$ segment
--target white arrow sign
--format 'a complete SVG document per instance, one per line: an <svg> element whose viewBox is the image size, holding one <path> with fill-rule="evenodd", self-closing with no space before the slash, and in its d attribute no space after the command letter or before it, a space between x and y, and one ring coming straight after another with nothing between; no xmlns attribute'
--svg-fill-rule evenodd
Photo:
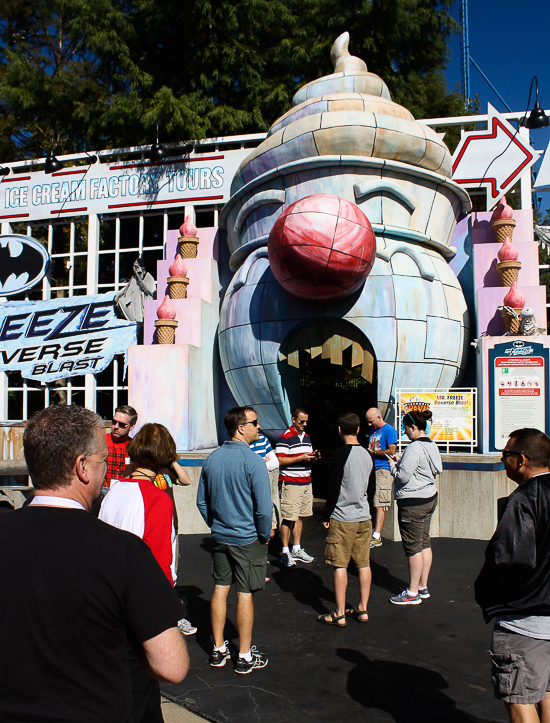
<svg viewBox="0 0 550 723"><path fill-rule="evenodd" d="M550 186L550 142L544 153L542 162L540 167L534 184L533 185L534 188L542 188Z"/></svg>
<svg viewBox="0 0 550 723"><path fill-rule="evenodd" d="M492 105L488 103L488 130L465 132L452 158L452 180L462 185L472 188L487 188L487 210L494 208L500 199L539 158L539 154L519 136L518 132L507 120L500 116Z"/></svg>

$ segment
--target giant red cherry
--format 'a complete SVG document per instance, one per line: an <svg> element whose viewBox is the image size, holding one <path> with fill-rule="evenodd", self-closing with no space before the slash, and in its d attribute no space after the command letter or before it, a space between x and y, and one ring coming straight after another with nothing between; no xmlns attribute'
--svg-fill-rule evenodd
<svg viewBox="0 0 550 723"><path fill-rule="evenodd" d="M376 251L376 239L371 225L367 217L354 203L334 195L326 194L315 194L296 201L284 210L271 229L268 241L268 255L273 274L284 289L294 296L321 301L336 300L350 295L362 285L373 265Z"/></svg>

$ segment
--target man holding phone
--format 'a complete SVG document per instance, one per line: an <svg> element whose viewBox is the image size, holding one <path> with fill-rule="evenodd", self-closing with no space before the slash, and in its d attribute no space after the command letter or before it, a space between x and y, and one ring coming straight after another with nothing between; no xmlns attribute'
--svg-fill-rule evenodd
<svg viewBox="0 0 550 723"><path fill-rule="evenodd" d="M304 409L297 407L292 412L292 425L278 439L275 451L280 465L279 483L281 487L281 539L283 547L281 557L282 566L289 567L296 565L296 561L311 563L314 559L301 546L301 537L304 517L313 516L313 500L311 480L311 464L321 458L319 450L313 450L310 438L306 431L308 420L308 414ZM291 551L289 545L292 532L293 546Z"/></svg>

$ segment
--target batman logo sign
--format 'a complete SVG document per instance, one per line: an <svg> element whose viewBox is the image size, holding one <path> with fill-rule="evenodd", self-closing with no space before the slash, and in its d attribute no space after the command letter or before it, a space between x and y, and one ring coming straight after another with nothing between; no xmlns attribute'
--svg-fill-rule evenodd
<svg viewBox="0 0 550 723"><path fill-rule="evenodd" d="M48 253L41 243L32 237L13 234L0 235L0 296L8 296L23 292L37 284L46 274L49 263Z"/></svg>

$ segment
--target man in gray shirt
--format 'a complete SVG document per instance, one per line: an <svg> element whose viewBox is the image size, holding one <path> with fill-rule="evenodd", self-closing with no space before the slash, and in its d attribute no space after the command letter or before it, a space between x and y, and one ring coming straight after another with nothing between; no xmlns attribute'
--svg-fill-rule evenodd
<svg viewBox="0 0 550 723"><path fill-rule="evenodd" d="M358 442L360 419L355 413L345 413L338 418L339 434L345 446L336 450L333 456L331 471L331 480L323 518L323 525L328 531L325 553L325 562L333 566L336 607L334 612L318 616L318 621L324 624L346 627L346 615L361 623L368 622L367 606L371 588L370 543L372 535L371 516L367 496L368 481L373 466L371 456ZM348 581L347 568L351 558L355 562L358 571L360 594L359 604L354 608L346 610L346 594Z"/></svg>

